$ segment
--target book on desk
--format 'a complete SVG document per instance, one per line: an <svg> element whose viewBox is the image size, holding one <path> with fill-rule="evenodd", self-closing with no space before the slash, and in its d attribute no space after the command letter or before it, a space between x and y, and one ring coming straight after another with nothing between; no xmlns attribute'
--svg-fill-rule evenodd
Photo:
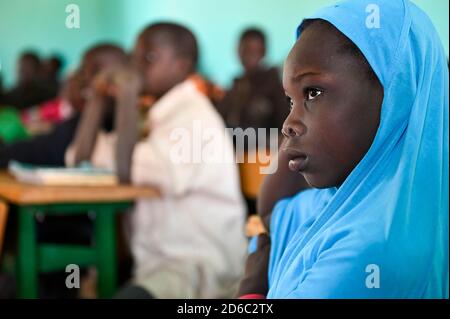
<svg viewBox="0 0 450 319"><path fill-rule="evenodd" d="M118 179L114 172L103 168L94 167L88 163L83 163L79 166L71 168L59 167L45 167L22 163L15 161L11 161L8 166L8 170L18 181L31 184L40 185L65 186L97 186L118 185Z"/></svg>

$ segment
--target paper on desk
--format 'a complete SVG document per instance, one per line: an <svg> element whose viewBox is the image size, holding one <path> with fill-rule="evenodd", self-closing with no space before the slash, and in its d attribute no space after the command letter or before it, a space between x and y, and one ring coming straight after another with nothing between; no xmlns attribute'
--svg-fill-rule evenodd
<svg viewBox="0 0 450 319"><path fill-rule="evenodd" d="M26 164L15 161L11 161L8 168L9 172L18 180L22 182L40 185L79 186L93 186L118 185L118 179L112 171L106 169L93 167L89 164L82 164L81 166L72 168L56 167L45 167Z"/></svg>

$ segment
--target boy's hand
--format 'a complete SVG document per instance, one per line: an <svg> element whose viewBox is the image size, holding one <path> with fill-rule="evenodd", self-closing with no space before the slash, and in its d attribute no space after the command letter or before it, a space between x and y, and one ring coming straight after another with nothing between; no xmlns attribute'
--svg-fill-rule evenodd
<svg viewBox="0 0 450 319"><path fill-rule="evenodd" d="M237 296L239 297L250 294L258 294L266 296L268 291L268 268L271 244L269 236L264 232L257 237L257 247L256 251L247 257L245 272L243 279L241 280Z"/></svg>
<svg viewBox="0 0 450 319"><path fill-rule="evenodd" d="M117 98L125 94L138 94L141 89L141 82L139 77L136 72L129 68L122 67L120 68L111 68L104 71L99 74L94 80L93 86L95 91L101 95Z"/></svg>
<svg viewBox="0 0 450 319"><path fill-rule="evenodd" d="M138 97L141 87L141 83L138 76L133 70L124 68L114 70L110 75L109 80L110 87L108 92L115 98L116 112L114 127L117 134L116 153L116 169L120 182L125 183L131 182L131 173L132 155L134 147L138 140L139 136L138 125L139 127L139 101Z"/></svg>

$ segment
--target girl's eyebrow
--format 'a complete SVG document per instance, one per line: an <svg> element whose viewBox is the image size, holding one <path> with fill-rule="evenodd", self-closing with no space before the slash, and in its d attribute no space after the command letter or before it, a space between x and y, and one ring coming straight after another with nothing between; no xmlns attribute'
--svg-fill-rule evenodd
<svg viewBox="0 0 450 319"><path fill-rule="evenodd" d="M305 72L297 74L291 78L295 82L300 82L302 79L303 78L307 76L319 75L322 73L318 72L314 72L310 71L309 72Z"/></svg>

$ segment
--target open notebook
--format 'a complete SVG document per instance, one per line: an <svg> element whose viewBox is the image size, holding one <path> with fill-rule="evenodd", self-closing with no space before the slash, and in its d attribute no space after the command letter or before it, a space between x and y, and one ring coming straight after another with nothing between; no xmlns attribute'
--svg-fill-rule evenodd
<svg viewBox="0 0 450 319"><path fill-rule="evenodd" d="M65 185L70 186L93 186L116 185L118 184L118 179L114 173L115 172L100 168L96 168L86 163L84 163L77 167L72 168L56 167L46 167L38 166L11 161L8 168L9 172L19 181L38 185L56 185L61 186Z"/></svg>

